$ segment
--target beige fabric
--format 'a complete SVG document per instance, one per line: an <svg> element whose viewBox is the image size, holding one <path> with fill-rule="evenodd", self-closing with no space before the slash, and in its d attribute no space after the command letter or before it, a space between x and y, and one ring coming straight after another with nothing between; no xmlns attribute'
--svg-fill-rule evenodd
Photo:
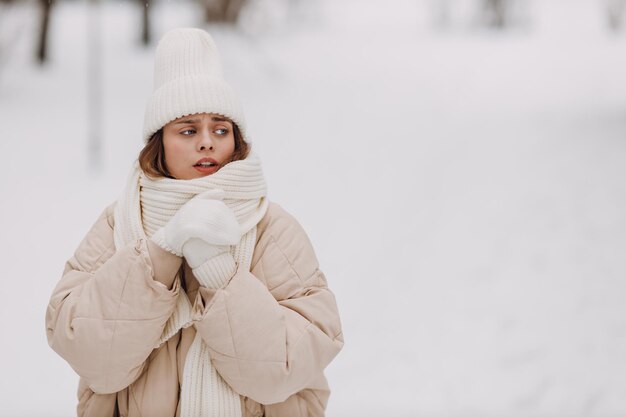
<svg viewBox="0 0 626 417"><path fill-rule="evenodd" d="M77 413L81 417L112 417L117 404L121 416L179 417L178 393L187 352L197 332L203 337L216 370L242 398L243 416L306 417L323 416L330 392L322 371L343 347L343 338L335 299L327 284L306 234L296 220L276 204L270 203L267 213L257 227L257 238L250 272L239 270L223 289L213 290L200 287L186 263L172 290L154 281L145 240L141 239L116 252L113 240L113 206L108 206L67 263L63 276L53 292L46 313L47 338L50 346L68 362L80 376ZM183 281L198 322L193 326L183 329L157 349L152 349L173 310Z"/></svg>

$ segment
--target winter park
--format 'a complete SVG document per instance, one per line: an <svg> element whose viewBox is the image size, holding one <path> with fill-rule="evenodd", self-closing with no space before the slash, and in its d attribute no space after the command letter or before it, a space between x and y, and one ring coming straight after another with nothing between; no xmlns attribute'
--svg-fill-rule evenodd
<svg viewBox="0 0 626 417"><path fill-rule="evenodd" d="M246 138L261 161L269 199L291 214L306 232L338 309L344 344L324 370L331 391L324 415L331 417L617 417L626 415L626 39L626 0L148 0L139 2L116 0L0 0L0 149L3 165L0 245L4 276L0 321L4 334L0 355L2 416L68 416L77 415L79 372L102 362L90 360L75 369L49 346L49 301L70 259L105 208L119 199L143 145L144 117L153 88L157 42L171 29L193 27L208 32L217 46L225 79L240 99L245 116ZM337 334L301 307L289 311L306 335ZM321 416L304 405L292 412L258 406L232 415ZM298 275L302 253L295 250L293 259L285 252L285 273ZM287 362L297 371L302 364L290 356L297 345L287 333ZM86 280L99 275L76 260L76 267ZM73 320L65 329L71 342L82 320ZM212 349L209 364L223 372ZM231 399L245 398L234 384ZM100 308L96 297L87 310ZM263 338L261 326L250 328ZM114 308L134 308L122 302Z"/></svg>

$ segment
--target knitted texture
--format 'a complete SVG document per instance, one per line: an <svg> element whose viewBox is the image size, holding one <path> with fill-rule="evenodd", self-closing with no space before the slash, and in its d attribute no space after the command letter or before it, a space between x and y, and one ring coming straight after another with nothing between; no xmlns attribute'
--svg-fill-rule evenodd
<svg viewBox="0 0 626 417"><path fill-rule="evenodd" d="M177 256L183 257L182 250L175 250L171 248L167 241L165 234L165 227L162 227L153 234L150 239L160 247L165 250Z"/></svg>
<svg viewBox="0 0 626 417"><path fill-rule="evenodd" d="M222 287L235 272L238 267L249 271L256 238L256 226L267 211L266 187L259 158L252 152L246 159L229 163L214 174L193 180L178 180L165 178L153 179L145 176L136 162L130 175L124 192L117 202L114 213L115 218L114 237L116 250L133 243L138 239L152 237L155 232L167 224L170 219L185 203L198 194L213 191L234 213L244 233L239 243L226 252L212 258L193 270L200 284L213 288ZM198 333L187 354L181 390L181 417L241 417L240 397L227 385L212 366L207 348ZM193 324L194 313L186 294L181 288L174 312L165 325L161 336L155 347L159 347L180 330Z"/></svg>
<svg viewBox="0 0 626 417"><path fill-rule="evenodd" d="M205 359L209 357L208 347L202 340L200 333L196 333L195 338L187 354L182 381L183 390L181 392L181 416L200 417L242 417L240 397L234 392L230 386L225 383L210 362ZM200 392L204 395L196 395Z"/></svg>
<svg viewBox="0 0 626 417"><path fill-rule="evenodd" d="M143 138L145 143L157 131L172 120L186 115L200 113L216 113L230 118L239 128L244 138L246 138L246 129L243 111L237 96L223 78L220 57L216 46L211 36L201 29L188 28L170 30L163 36L156 49L154 73L154 91L147 105L144 119Z"/></svg>
<svg viewBox="0 0 626 417"><path fill-rule="evenodd" d="M217 289L225 285L229 279L233 276L236 270L236 264L233 256L229 253L222 253L208 260L192 270L199 283L205 287Z"/></svg>

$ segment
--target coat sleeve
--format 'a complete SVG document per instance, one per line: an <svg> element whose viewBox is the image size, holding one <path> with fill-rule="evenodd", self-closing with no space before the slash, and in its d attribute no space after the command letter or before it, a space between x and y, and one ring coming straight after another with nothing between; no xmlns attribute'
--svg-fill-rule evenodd
<svg viewBox="0 0 626 417"><path fill-rule="evenodd" d="M129 385L141 374L145 361L155 346L167 320L173 311L180 284L177 278L171 291L161 283L153 279L152 267L145 239L140 239L116 251L113 239L112 217L112 206L109 206L101 215L80 244L72 258L67 262L61 279L54 289L46 311L46 327L48 343L85 380L92 391L102 394L117 392Z"/></svg>
<svg viewBox="0 0 626 417"><path fill-rule="evenodd" d="M268 214L269 221L256 244L252 272L239 269L225 287L218 289L200 288L198 302L204 302L201 318L194 324L209 348L212 362L219 373L235 391L262 404L271 404L285 401L290 396L314 385L323 375L323 370L343 347L343 337L336 301L319 266L309 239L297 221L275 204Z"/></svg>

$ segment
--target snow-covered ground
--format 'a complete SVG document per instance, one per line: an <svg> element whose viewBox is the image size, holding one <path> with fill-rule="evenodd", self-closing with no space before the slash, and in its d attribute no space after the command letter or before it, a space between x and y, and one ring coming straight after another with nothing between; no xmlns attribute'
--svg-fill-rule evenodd
<svg viewBox="0 0 626 417"><path fill-rule="evenodd" d="M531 24L500 33L472 28L470 16L455 15L452 28L432 28L432 0L327 0L300 4L287 13L264 12L264 21L249 15L248 30L209 28L222 52L227 78L242 96L254 147L262 158L272 198L296 216L309 234L341 310L347 345L326 371L333 389L328 416L626 416L626 113L626 35L606 32L600 0L544 0L530 3ZM42 69L31 64L34 16L14 11L10 60L0 63L0 153L2 157L0 247L3 281L0 308L0 396L3 416L69 416L74 412L77 379L70 367L46 345L44 322L45 306L66 261L103 208L120 194L131 163L138 153L145 101L151 89L153 47L138 47L139 12L133 2L108 1L94 18L85 2L58 2L51 25L51 63ZM96 21L102 29L103 151L100 169L88 163L88 26ZM192 3L171 0L153 6L156 38L171 27L201 25ZM467 6L470 0L449 1Z"/></svg>

